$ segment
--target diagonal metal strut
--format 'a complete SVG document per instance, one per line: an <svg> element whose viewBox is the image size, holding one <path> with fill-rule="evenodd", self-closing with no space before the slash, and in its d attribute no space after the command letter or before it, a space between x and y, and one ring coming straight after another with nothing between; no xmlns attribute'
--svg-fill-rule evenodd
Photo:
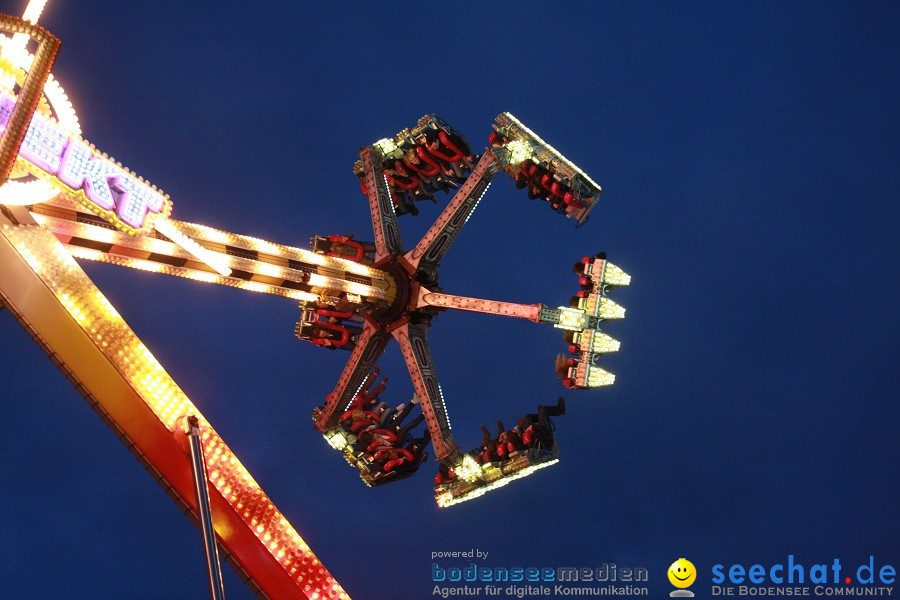
<svg viewBox="0 0 900 600"><path fill-rule="evenodd" d="M435 273L442 258L446 254L470 216L474 211L490 184L493 177L498 171L499 163L489 148L476 165L473 171L417 245L402 257L409 272L423 270Z"/></svg>
<svg viewBox="0 0 900 600"><path fill-rule="evenodd" d="M431 433L431 440L437 459L454 463L461 460L461 454L457 445L450 432L450 425L440 387L435 370L434 361L426 338L427 326L423 324L412 325L408 322L393 330L392 334L399 344L410 374L427 425Z"/></svg>
<svg viewBox="0 0 900 600"><path fill-rule="evenodd" d="M365 147L360 155L364 168L365 175L364 180L373 226L376 250L375 261L377 263L388 256L402 252L402 243L392 199L385 176L381 168L378 153L373 147Z"/></svg>

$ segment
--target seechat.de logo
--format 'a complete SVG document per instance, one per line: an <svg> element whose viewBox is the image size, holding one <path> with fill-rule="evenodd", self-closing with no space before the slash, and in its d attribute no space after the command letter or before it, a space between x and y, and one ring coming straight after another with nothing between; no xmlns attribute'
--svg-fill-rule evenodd
<svg viewBox="0 0 900 600"><path fill-rule="evenodd" d="M693 597L694 595L690 590L686 589L695 581L697 573L696 569L692 563L684 558L678 558L669 568L667 574L672 585L679 589L671 592L669 597Z"/></svg>

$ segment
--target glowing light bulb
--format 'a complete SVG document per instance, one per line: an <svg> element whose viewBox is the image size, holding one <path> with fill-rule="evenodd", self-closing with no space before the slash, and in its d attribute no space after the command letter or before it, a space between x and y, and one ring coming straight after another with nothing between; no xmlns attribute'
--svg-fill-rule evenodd
<svg viewBox="0 0 900 600"><path fill-rule="evenodd" d="M600 299L598 314L598 316L604 319L620 319L625 317L625 308L612 301L612 300L605 296Z"/></svg>
<svg viewBox="0 0 900 600"><path fill-rule="evenodd" d="M628 286L631 281L631 276L626 273L619 267L609 262L605 262L603 272L602 280L610 285L621 286Z"/></svg>
<svg viewBox="0 0 900 600"><path fill-rule="evenodd" d="M606 353L618 351L621 345L619 341L604 333L598 330L585 330L583 335L587 335L590 331L590 351L593 353ZM581 340L585 340L584 336Z"/></svg>
<svg viewBox="0 0 900 600"><path fill-rule="evenodd" d="M534 153L532 146L527 140L521 139L510 141L503 147L509 151L509 156L508 160L510 164L519 164L532 157Z"/></svg>
<svg viewBox="0 0 900 600"><path fill-rule="evenodd" d="M579 331L583 330L587 322L585 310L575 309L577 308L559 306L558 309L560 313L559 320L555 327L568 330Z"/></svg>

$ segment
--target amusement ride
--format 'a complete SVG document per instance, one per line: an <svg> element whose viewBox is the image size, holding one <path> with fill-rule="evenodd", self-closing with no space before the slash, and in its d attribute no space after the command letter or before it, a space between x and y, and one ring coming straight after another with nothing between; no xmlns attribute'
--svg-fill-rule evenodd
<svg viewBox="0 0 900 600"><path fill-rule="evenodd" d="M624 318L624 309L609 298L611 289L630 284L630 277L599 252L575 262L574 295L567 306L513 303L446 294L439 282L440 263L497 175L505 172L524 193L581 227L597 204L602 189L592 179L508 112L496 117L484 148L477 152L457 130L435 115L425 115L412 127L363 148L353 169L370 212L374 241L360 241L352 235L314 235L308 250L173 219L171 200L166 194L84 140L75 111L59 83L50 74L60 41L36 24L44 3L32 1L22 18L0 15L0 233L0 300L185 513L203 526L214 598L221 587L217 547L256 594L271 598L344 598L348 597L211 426L75 261L91 260L289 298L301 306L295 336L327 350L345 350L349 357L336 385L312 411L313 425L371 487L412 476L426 460L429 443L440 466L433 485L437 505L444 507L468 500L558 462L559 452L552 416L564 412L564 402L526 414L511 430L485 431L481 446L466 453L454 439L427 334L438 313L452 309L526 319L560 328L566 344L555 365L563 387L574 390L611 385L615 377L595 363L602 354L618 350L619 342L598 328L603 321ZM378 361L391 339L398 343L415 391L414 400L394 408L381 400ZM420 202L437 202L439 196L450 200L416 245L404 247L397 218L418 215ZM418 437L413 428L424 420L425 428Z"/></svg>

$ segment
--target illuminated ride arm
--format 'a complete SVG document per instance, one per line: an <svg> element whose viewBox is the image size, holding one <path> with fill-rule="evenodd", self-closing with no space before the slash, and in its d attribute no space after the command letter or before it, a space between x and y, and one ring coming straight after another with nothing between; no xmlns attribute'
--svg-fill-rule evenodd
<svg viewBox="0 0 900 600"><path fill-rule="evenodd" d="M417 308L432 307L443 309L454 309L480 313L522 318L535 322L541 322L542 310L547 308L540 304L529 305L473 298L464 296L446 294L431 291L423 287L419 289Z"/></svg>
<svg viewBox="0 0 900 600"><path fill-rule="evenodd" d="M370 380L370 376L376 364L391 336L371 320L367 318L362 332L334 389L327 397L324 405L313 410L313 418L316 429L322 433L334 448L341 450L348 445L348 439L339 426L340 417L349 408L351 403Z"/></svg>
<svg viewBox="0 0 900 600"><path fill-rule="evenodd" d="M316 301L323 292L352 294L372 301L391 300L383 272L356 262L215 229L169 219L161 221L169 225L163 231L175 231L203 249L205 261L184 247L185 242L175 243L169 237L152 233L136 236L112 229L105 220L90 213L79 211L70 203L59 200L30 207L35 220L52 231L76 258L110 263L146 271L166 274L258 292L278 295L303 301ZM228 269L228 275L218 272L209 262Z"/></svg>
<svg viewBox="0 0 900 600"><path fill-rule="evenodd" d="M472 172L433 224L414 248L405 254L401 260L407 270L411 272L419 271L431 280L435 280L441 259L446 254L487 190L493 177L500 168L496 158L491 150L486 150Z"/></svg>
<svg viewBox="0 0 900 600"><path fill-rule="evenodd" d="M577 357L563 358L558 368L565 387L574 389L596 387L612 384L616 376L594 365L600 354L619 350L619 342L597 329L604 320L624 318L625 309L610 299L607 295L611 288L630 285L630 276L615 265L606 260L605 255L601 253L594 257L585 257L575 266L581 289L573 299L572 306L553 308L540 304L521 304L481 299L441 293L419 288L416 308L431 307L441 309L453 309L526 319L538 323L549 323L567 332L568 351Z"/></svg>
<svg viewBox="0 0 900 600"><path fill-rule="evenodd" d="M381 167L381 160L378 149L374 145L363 149L360 155L364 171L363 184L367 195L374 232L375 248L375 264L390 256L402 252L402 241L397 223L397 217L388 184Z"/></svg>
<svg viewBox="0 0 900 600"><path fill-rule="evenodd" d="M407 321L390 332L398 343L405 361L428 428L431 433L431 442L437 459L453 468L462 463L464 457L452 436L451 429L441 388L437 378L434 362L427 339L427 325L423 323L413 324Z"/></svg>

